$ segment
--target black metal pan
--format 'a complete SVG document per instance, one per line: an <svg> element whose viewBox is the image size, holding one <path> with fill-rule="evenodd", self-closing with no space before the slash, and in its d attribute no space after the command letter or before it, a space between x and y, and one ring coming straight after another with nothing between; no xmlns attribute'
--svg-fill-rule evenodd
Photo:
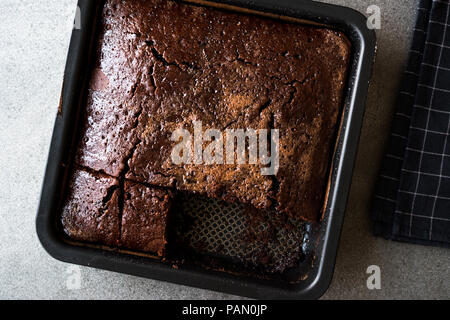
<svg viewBox="0 0 450 320"><path fill-rule="evenodd" d="M313 258L308 264L299 269L303 276L298 277L298 281L281 281L277 279L254 277L240 273L225 272L212 269L186 265L179 268L173 268L172 265L150 257L96 246L82 246L67 240L58 226L58 220L61 201L71 156L71 149L77 132L79 109L82 104L84 88L89 72L89 59L95 37L95 27L101 1L91 0L79 0L80 23L81 27L73 30L64 78L64 86L53 135L36 223L38 236L44 248L55 258L65 262L212 290L249 297L265 299L317 299L327 290L332 278L341 230L348 197L363 118L368 87L376 49L375 32L367 28L366 19L363 15L349 8L309 1L289 0L235 0L211 1L211 5L216 4L232 6L233 10L258 12L313 24L318 24L337 29L345 33L352 43L352 58L343 113L331 170L324 218L316 227L309 240Z"/></svg>

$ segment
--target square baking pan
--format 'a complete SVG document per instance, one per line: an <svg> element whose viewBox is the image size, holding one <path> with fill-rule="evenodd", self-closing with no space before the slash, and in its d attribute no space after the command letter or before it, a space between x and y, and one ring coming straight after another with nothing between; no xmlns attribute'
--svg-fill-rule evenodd
<svg viewBox="0 0 450 320"><path fill-rule="evenodd" d="M341 119L340 129L337 133L335 150L331 164L324 216L320 223L304 224L303 250L306 258L294 271L290 270L288 276L268 276L254 275L250 272L219 267L215 268L199 263L179 263L172 261L162 261L151 256L93 245L82 244L69 240L63 233L58 223L68 173L71 169L71 158L88 77L91 53L95 39L95 30L102 1L92 0L79 0L79 22L81 27L73 30L65 72L63 90L56 120L36 222L37 233L43 246L51 256L61 261L148 278L254 298L267 299L316 299L323 295L331 283L358 144L371 72L376 50L375 32L367 28L366 19L363 15L349 8L310 1L288 0L265 0L189 1L201 5L218 6L225 10L240 11L249 14L261 14L274 18L288 20L292 22L325 26L343 32L353 44L349 73ZM190 210L195 206L190 201ZM218 207L217 203L209 205Z"/></svg>

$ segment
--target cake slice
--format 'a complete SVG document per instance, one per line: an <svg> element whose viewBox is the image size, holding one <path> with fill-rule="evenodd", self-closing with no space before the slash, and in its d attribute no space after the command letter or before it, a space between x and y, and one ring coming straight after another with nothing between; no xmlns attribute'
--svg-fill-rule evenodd
<svg viewBox="0 0 450 320"><path fill-rule="evenodd" d="M147 187L140 184L126 181L124 187L124 203L122 219L122 228L120 242L121 246L134 250L158 254L159 256L163 256L167 242L166 233L168 216L171 206L172 192L160 189Z"/></svg>
<svg viewBox="0 0 450 320"><path fill-rule="evenodd" d="M76 240L101 244L112 246L117 246L120 232L119 213L119 197L120 193L118 180L114 178L77 169L76 169L73 174L69 184L69 189L64 204L62 214L62 225L65 232L69 237Z"/></svg>

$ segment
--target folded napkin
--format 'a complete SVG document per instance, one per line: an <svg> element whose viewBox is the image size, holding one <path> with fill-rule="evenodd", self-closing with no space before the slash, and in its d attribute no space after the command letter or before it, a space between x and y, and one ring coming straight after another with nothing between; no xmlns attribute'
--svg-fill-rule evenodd
<svg viewBox="0 0 450 320"><path fill-rule="evenodd" d="M374 198L372 216L375 234L391 240L430 245L450 247L450 18L450 2L446 0L421 0L418 10L412 45L406 70L403 76L402 86L398 101L388 148L385 156Z"/></svg>

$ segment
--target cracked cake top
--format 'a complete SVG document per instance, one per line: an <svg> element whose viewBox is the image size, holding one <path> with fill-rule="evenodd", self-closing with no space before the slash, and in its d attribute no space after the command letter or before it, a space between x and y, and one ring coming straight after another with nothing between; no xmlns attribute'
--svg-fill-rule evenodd
<svg viewBox="0 0 450 320"><path fill-rule="evenodd" d="M138 0L130 1L106 0L103 10L96 54L96 63L90 84L84 119L84 124L76 161L80 165L109 175L147 184L202 194L232 202L236 201L262 209L275 208L280 212L314 221L318 219L324 201L327 178L338 118L342 104L351 45L342 33L328 29L301 25L288 22L166 0ZM261 171L262 164L208 165L175 165L169 156L175 144L170 138L174 130L182 127L192 132L192 121L201 121L204 129L279 129L280 143L279 148L280 166L276 176L262 176Z"/></svg>

